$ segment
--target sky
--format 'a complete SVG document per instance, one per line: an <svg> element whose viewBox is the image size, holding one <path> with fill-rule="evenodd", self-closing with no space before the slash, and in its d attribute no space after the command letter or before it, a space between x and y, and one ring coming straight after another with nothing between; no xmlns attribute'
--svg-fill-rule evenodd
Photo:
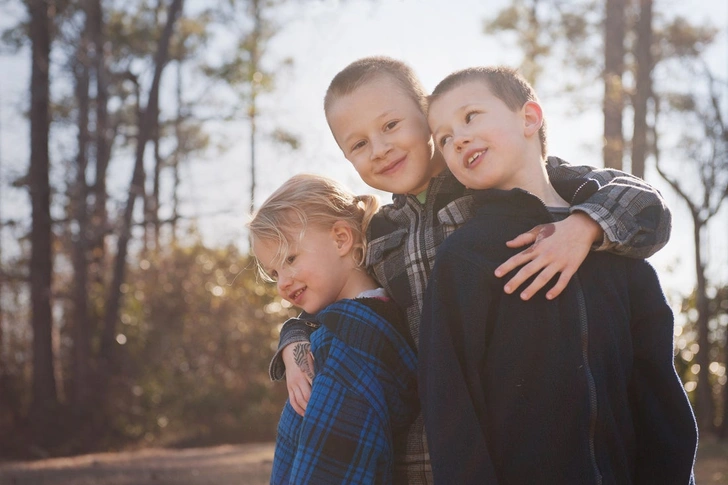
<svg viewBox="0 0 728 485"><path fill-rule="evenodd" d="M508 0L461 0L445 2L438 0L306 0L281 10L276 17L283 29L272 39L267 60L271 65L286 57L294 58L294 66L277 77L278 91L262 99L261 135L256 165L259 176L256 200L258 204L289 176L301 172L321 173L342 180L355 192L371 192L344 158L332 138L323 115L322 100L330 79L351 61L366 55L389 55L411 64L428 90L451 71L473 65L494 64L517 65L522 55L505 40L483 35L483 21L508 4ZM249 203L250 165L247 125L243 123L217 128L216 136L224 136L229 149L189 164L184 170L185 215L200 215L200 228L207 243L247 245L246 221ZM549 123L549 152L575 164L601 166L601 98L598 90L581 102L555 93L554 86L564 83L567 75L558 69L550 69L542 86L536 86ZM0 153L0 185L22 173L27 162L27 126L19 116L26 98L29 68L24 59L0 54ZM683 294L693 288L692 227L683 203L658 176L649 168L645 178L661 190L674 215L672 237L667 246L651 258L668 293ZM728 2L724 0L702 0L690 3L679 0L655 0L657 12L680 13L697 22L708 21L722 30L719 46L711 52L711 62L720 76L728 79ZM709 260L709 276L716 282L728 282L728 209L724 208L710 236L715 240ZM296 152L266 143L265 132L280 126L297 135L303 144ZM27 196L3 190L0 196L0 217L6 219L21 208ZM132 169L119 168L117 177L119 193L128 185Z"/></svg>

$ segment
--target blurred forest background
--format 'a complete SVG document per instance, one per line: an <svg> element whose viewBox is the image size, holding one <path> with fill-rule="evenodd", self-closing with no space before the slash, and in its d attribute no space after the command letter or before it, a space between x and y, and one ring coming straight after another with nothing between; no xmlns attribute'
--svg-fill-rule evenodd
<svg viewBox="0 0 728 485"><path fill-rule="evenodd" d="M177 446L271 440L286 392L285 385L270 383L267 371L282 321L297 313L256 277L245 244L210 245L200 234L206 214L182 210L186 169L219 151L213 130L235 121L248 149L240 161L247 174L237 194L254 209L264 177L276 184L291 174L262 172L261 143L274 144L292 158L307 143L293 132L261 123L281 78L298 60L286 57L269 60L269 42L286 31L286 19L312 6L314 0L231 0L201 3L190 0L0 0L0 8L19 20L5 26L0 43L3 53L28 57L31 72L21 115L27 126L28 159L11 170L0 151L0 458L29 458L143 446ZM538 87L560 66L559 87L578 103L581 88L599 86L603 134L603 164L641 175L654 174L691 217L690 269L696 286L673 302L676 314L676 364L696 411L702 436L728 440L728 391L726 365L728 342L728 282L709 270L716 228L725 231L728 191L728 80L707 61L706 54L717 42L726 43L727 18L700 24L662 8L667 0L513 0L484 19L478 36L500 37L521 53L512 63ZM219 37L233 41L220 51ZM247 214L235 214L242 227Z"/></svg>

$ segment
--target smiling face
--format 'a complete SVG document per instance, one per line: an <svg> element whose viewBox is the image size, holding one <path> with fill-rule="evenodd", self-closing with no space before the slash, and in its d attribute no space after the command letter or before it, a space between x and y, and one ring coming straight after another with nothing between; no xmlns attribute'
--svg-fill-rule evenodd
<svg viewBox="0 0 728 485"><path fill-rule="evenodd" d="M334 100L327 112L327 118L333 134L344 155L352 164L364 182L373 188L397 194L417 194L427 189L430 179L443 170L444 163L438 154L434 153L426 118L420 107L410 96L406 95L398 84L388 76L383 75Z"/></svg>
<svg viewBox="0 0 728 485"><path fill-rule="evenodd" d="M253 252L260 265L271 278L276 282L279 295L285 300L309 313L315 313L341 298L351 298L355 296L347 285L352 269L357 266L350 254L350 246L341 244L334 229L327 230L314 226L308 226L299 241L289 244L289 254L279 255L279 243L274 240L253 239Z"/></svg>
<svg viewBox="0 0 728 485"><path fill-rule="evenodd" d="M502 100L495 96L486 84L480 81L469 81L457 86L437 97L430 106L428 119L436 145L442 152L448 167L458 180L466 186L473 189L499 188L506 189L529 186L528 178L534 175L534 169L540 169L541 159L538 132L542 122L541 108L533 101L526 102L520 110L512 111Z"/></svg>

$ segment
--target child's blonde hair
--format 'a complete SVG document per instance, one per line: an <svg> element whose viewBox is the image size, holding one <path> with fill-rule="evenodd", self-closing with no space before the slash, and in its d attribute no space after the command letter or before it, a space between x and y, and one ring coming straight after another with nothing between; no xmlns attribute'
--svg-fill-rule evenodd
<svg viewBox="0 0 728 485"><path fill-rule="evenodd" d="M354 233L355 240L353 257L358 267L363 265L366 246L366 230L372 218L381 205L377 195L355 195L340 183L327 177L310 174L300 174L290 178L269 197L256 212L248 225L252 240L271 241L279 245L275 261L279 263L286 258L292 248L303 236L307 227L313 225L326 230L331 228L338 220L347 223ZM258 269L264 280L273 280L258 264Z"/></svg>
<svg viewBox="0 0 728 485"><path fill-rule="evenodd" d="M331 106L338 98L349 94L368 82L388 75L397 83L404 93L416 103L425 115L427 108L427 93L413 69L403 62L389 57L381 56L372 56L356 60L339 72L332 80L326 92L324 99L324 110L327 115Z"/></svg>
<svg viewBox="0 0 728 485"><path fill-rule="evenodd" d="M444 94L461 85L473 81L478 81L486 84L495 97L502 101L514 112L520 110L526 102L531 101L539 103L538 97L534 89L527 80L514 69L502 66L494 66L492 67L475 67L463 69L452 73L445 78L437 85L428 99L431 103ZM542 157L546 158L547 152L546 123L544 118L538 133Z"/></svg>

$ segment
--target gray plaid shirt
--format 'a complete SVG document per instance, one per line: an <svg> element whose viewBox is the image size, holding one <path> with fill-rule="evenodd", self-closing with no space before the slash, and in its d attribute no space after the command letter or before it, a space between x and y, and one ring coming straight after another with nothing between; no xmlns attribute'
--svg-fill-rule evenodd
<svg viewBox="0 0 728 485"><path fill-rule="evenodd" d="M418 342L420 315L423 297L437 249L447 236L466 222L472 215L472 196L447 170L432 180L428 189L426 202L422 205L414 195L395 195L393 203L382 207L369 228L366 264L377 280L406 312L412 337ZM570 211L583 211L599 224L604 232L603 242L593 248L635 258L645 258L653 254L668 242L671 226L671 215L659 192L640 179L622 171L570 165L557 157L549 157L546 167L551 181L566 200L574 200L574 194L586 179L596 180L601 187L582 202L571 206Z"/></svg>
<svg viewBox="0 0 728 485"><path fill-rule="evenodd" d="M468 220L472 216L473 200L469 192L449 171L445 171L430 181L425 203L420 203L415 195L393 195L393 203L382 207L368 228L368 245L365 264L380 284L406 313L409 328L414 341L418 342L422 300L434 261L436 250L446 237ZM582 201L571 206L570 211L583 211L599 224L605 233L601 244L595 245L594 250L604 250L630 257L645 258L653 254L667 243L671 228L671 214L659 192L642 180L629 174L615 170L570 165L557 157L549 157L546 166L550 180L564 198L573 201L586 179L599 181L599 188ZM432 477L421 415L410 428L407 445L407 457L396 457L395 484L406 479L409 485L432 483ZM270 364L271 379L282 380L285 370L279 352L288 344L307 339L309 331L300 319L293 319L283 326L278 351Z"/></svg>

